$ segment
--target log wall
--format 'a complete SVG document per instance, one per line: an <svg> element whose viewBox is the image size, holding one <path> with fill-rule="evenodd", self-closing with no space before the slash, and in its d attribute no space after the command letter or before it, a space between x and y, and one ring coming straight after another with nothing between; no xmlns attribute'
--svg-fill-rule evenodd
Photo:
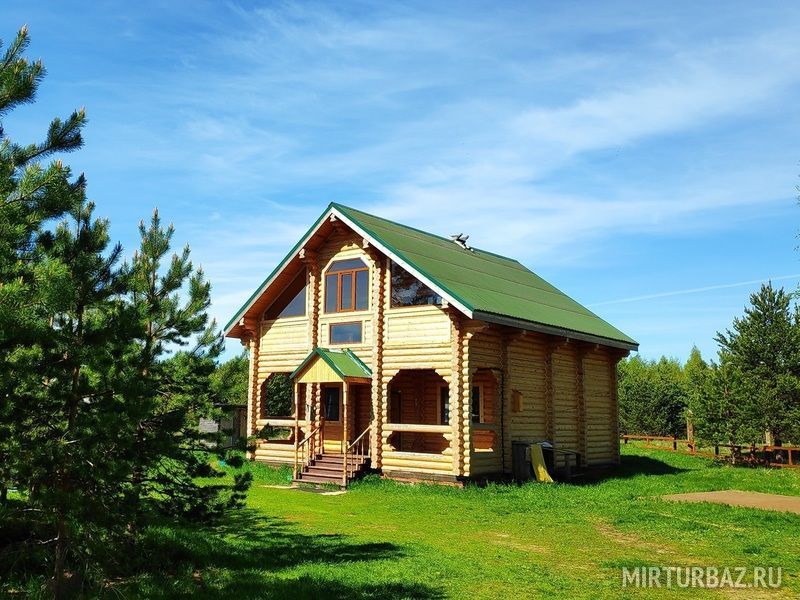
<svg viewBox="0 0 800 600"><path fill-rule="evenodd" d="M390 261L353 232L340 225L320 246L301 255L307 270L307 307L305 316L255 321L248 347L251 357L248 410L248 432L255 434L261 414L260 384L273 373L291 373L315 346L334 347L329 340L329 324L358 321L362 324L362 343L341 345L350 348L374 371L371 389L353 395L350 433L357 435L372 415L371 450L374 466L392 474L406 472L463 478L511 472L511 442L551 440L557 447L582 451L588 466L618 461L616 375L616 363L622 354L616 350L469 320L449 306L422 306L391 308ZM324 313L324 274L331 261L360 257L370 266L370 303L369 310L329 314ZM391 413L390 389L393 385L405 400L402 420L408 424L437 425L442 431L403 431L399 437L388 425ZM254 457L275 462L289 462L285 443L261 443ZM484 423L472 423L471 391L474 384L483 386ZM304 431L319 421L320 385L308 385L302 404L315 406L314 422L301 425ZM439 386L449 388L450 412L443 426L439 413ZM405 373L427 371L416 382Z"/></svg>

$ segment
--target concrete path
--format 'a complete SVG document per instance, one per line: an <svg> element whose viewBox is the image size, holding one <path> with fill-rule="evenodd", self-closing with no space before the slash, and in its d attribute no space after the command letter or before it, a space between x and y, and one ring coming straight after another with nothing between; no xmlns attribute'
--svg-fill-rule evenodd
<svg viewBox="0 0 800 600"><path fill-rule="evenodd" d="M709 502L741 507L754 508L784 512L790 512L800 515L800 496L790 496L734 490L724 490L720 491L677 494L662 496L665 500L685 502Z"/></svg>

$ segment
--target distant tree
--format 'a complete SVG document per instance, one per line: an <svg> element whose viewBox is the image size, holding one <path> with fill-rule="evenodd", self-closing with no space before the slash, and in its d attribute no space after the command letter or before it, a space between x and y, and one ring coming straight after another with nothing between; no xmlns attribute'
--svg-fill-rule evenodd
<svg viewBox="0 0 800 600"><path fill-rule="evenodd" d="M210 376L208 382L209 388L216 403L238 405L247 405L249 359L246 352L218 365Z"/></svg>
<svg viewBox="0 0 800 600"><path fill-rule="evenodd" d="M267 414L271 416L287 416L293 414L293 386L288 374L282 373L275 373L266 380L262 385L262 395L265 405Z"/></svg>
<svg viewBox="0 0 800 600"><path fill-rule="evenodd" d="M731 328L715 337L720 347L719 354L721 368L727 370L739 383L733 388L735 401L741 405L739 424L752 439L739 441L760 442L765 431L778 440L800 440L800 318L797 307L793 307L790 295L782 289L774 289L771 284L766 284L750 297L750 303L742 317L735 318Z"/></svg>
<svg viewBox="0 0 800 600"><path fill-rule="evenodd" d="M739 370L727 364L720 365L712 364L699 386L693 390L690 401L691 415L695 430L695 438L701 442L727 444L748 444L758 440L764 435L753 415L758 408L747 382L742 378Z"/></svg>
<svg viewBox="0 0 800 600"><path fill-rule="evenodd" d="M668 435L679 436L685 434L685 410L688 400L687 387L681 364L676 360L663 357L657 361L649 361L637 356L620 362L618 368L618 391L620 414L620 424L622 431L633 434Z"/></svg>

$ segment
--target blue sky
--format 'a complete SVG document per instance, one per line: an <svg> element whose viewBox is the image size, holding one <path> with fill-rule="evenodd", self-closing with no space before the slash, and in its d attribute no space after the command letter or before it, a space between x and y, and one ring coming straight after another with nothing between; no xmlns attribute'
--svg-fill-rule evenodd
<svg viewBox="0 0 800 600"><path fill-rule="evenodd" d="M49 71L36 103L11 113L3 124L10 137L22 143L41 139L49 119L85 105L89 118L85 148L66 159L75 171L85 171L100 215L110 217L113 235L130 251L136 244L136 224L157 206L213 282L213 314L223 325L331 200L442 234L467 231L472 245L513 256L639 341L644 357L685 356L694 343L708 356L715 355L714 332L728 326L763 279L795 289L800 279L796 237L800 214L796 199L800 170L800 46L797 42L799 3L572 3L122 2L4 1L0 7L1 38L8 39L26 22L31 28L31 56L42 57Z"/></svg>

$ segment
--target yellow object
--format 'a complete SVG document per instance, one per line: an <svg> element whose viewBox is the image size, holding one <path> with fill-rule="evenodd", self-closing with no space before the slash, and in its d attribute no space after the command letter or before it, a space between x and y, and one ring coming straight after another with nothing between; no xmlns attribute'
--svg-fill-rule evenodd
<svg viewBox="0 0 800 600"><path fill-rule="evenodd" d="M547 482L552 483L553 481L547 470L541 446L536 444L530 446L530 453L531 461L537 481L542 482Z"/></svg>

